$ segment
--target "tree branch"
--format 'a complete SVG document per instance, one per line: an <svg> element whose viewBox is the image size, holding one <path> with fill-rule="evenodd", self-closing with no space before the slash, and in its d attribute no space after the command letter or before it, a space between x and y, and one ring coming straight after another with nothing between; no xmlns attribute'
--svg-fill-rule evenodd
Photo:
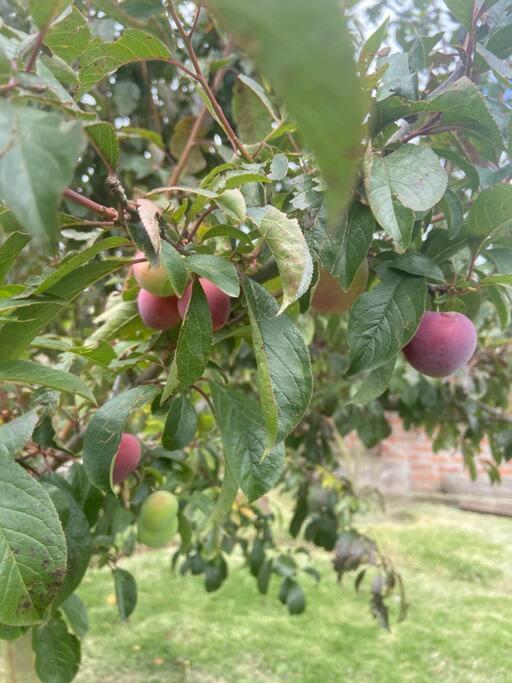
<svg viewBox="0 0 512 683"><path fill-rule="evenodd" d="M116 222L118 218L118 213L116 209L112 207L107 207L96 202L69 188L64 191L63 196L72 201L88 209L93 212L103 216Z"/></svg>

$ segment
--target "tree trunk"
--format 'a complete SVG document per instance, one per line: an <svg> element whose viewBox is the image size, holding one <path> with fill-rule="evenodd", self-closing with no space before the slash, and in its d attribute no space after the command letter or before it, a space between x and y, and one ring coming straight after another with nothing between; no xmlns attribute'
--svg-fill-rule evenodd
<svg viewBox="0 0 512 683"><path fill-rule="evenodd" d="M30 629L25 635L18 639L13 641L3 641L3 656L0 662L0 679L6 683L41 683L35 671L34 656L32 649L32 634Z"/></svg>

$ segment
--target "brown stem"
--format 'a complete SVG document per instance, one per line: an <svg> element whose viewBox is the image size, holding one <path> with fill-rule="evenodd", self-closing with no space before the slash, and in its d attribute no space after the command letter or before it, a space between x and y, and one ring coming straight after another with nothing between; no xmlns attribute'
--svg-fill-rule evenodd
<svg viewBox="0 0 512 683"><path fill-rule="evenodd" d="M242 143L239 139L229 123L214 93L202 71L200 64L191 41L192 31L187 33L181 21L174 5L174 0L167 0L166 4L168 11L172 17L184 42L195 70L197 80L203 88L213 108L233 147L248 161L252 161L252 157L247 151Z"/></svg>
<svg viewBox="0 0 512 683"><path fill-rule="evenodd" d="M207 107L203 104L190 132L186 143L179 160L173 171L169 180L169 185L173 186L177 184L186 166L191 153L195 144L196 144L198 135L204 123L208 113ZM213 92L217 92L218 89L226 72L226 69L221 69L215 75L212 86ZM231 50L231 41L229 41L224 50L224 56L227 56Z"/></svg>
<svg viewBox="0 0 512 683"><path fill-rule="evenodd" d="M183 236L188 242L192 241L201 225L206 217L209 214L217 208L215 206L211 206L211 207L201 214L193 226L190 232Z"/></svg>
<svg viewBox="0 0 512 683"><path fill-rule="evenodd" d="M68 199L87 208L91 211L114 221L118 220L118 213L116 209L111 207L107 207L96 202L86 197L72 189L70 187L64 191L63 195Z"/></svg>
<svg viewBox="0 0 512 683"><path fill-rule="evenodd" d="M213 414L215 414L215 411L212 402L210 398L201 388L196 385L192 385L191 388L201 395L205 400L209 406Z"/></svg>
<svg viewBox="0 0 512 683"><path fill-rule="evenodd" d="M38 55L43 43L44 38L47 32L49 27L49 23L42 27L38 34L31 53L25 67L25 72L27 73L31 72L35 64Z"/></svg>

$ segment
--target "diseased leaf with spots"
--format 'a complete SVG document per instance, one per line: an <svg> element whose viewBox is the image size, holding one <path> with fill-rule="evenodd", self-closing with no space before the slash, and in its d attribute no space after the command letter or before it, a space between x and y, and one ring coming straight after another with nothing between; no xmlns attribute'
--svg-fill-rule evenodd
<svg viewBox="0 0 512 683"><path fill-rule="evenodd" d="M67 558L65 538L56 509L44 488L18 464L2 454L0 449L0 486L2 493L0 508L0 593L2 597L0 604L0 623L12 626L34 625L42 621L46 611L57 595L65 578Z"/></svg>

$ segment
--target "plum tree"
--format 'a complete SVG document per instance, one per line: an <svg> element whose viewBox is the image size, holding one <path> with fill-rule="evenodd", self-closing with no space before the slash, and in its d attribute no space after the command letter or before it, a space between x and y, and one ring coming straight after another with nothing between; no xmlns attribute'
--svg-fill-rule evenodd
<svg viewBox="0 0 512 683"><path fill-rule="evenodd" d="M170 540L176 533L178 529L178 500L173 494L165 490L159 490L149 495L142 505L138 521L138 540L148 546L156 548L161 547L170 541Z"/></svg>
<svg viewBox="0 0 512 683"><path fill-rule="evenodd" d="M156 296L141 288L138 295L137 302L139 314L145 325L153 329L160 330L166 330L171 328L178 324L181 320L180 314L178 310L178 299L174 296L164 297Z"/></svg>
<svg viewBox="0 0 512 683"><path fill-rule="evenodd" d="M122 433L121 440L114 462L113 475L113 483L117 484L124 480L138 467L141 457L141 446L137 437L129 433Z"/></svg>
<svg viewBox="0 0 512 683"><path fill-rule="evenodd" d="M230 297L222 291L222 290L209 280L205 278L198 278L207 299L211 315L213 332L221 329L226 323L229 317L231 309L231 304ZM187 287L182 298L178 300L178 309L182 318L184 317L191 297L192 282Z"/></svg>
<svg viewBox="0 0 512 683"><path fill-rule="evenodd" d="M151 266L148 261L142 261L134 264L132 268L134 277L137 282L142 289L156 296L163 297L169 296L175 293L169 280L166 272L162 264L155 267ZM146 258L142 251L137 251L133 259L142 259Z"/></svg>
<svg viewBox="0 0 512 683"><path fill-rule="evenodd" d="M438 312L428 311L423 314L419 327L414 336L403 350L405 356L410 364L421 373L433 377L446 377L465 365L474 353L477 342L477 333L474 325L468 317L458 312Z"/></svg>
<svg viewBox="0 0 512 683"><path fill-rule="evenodd" d="M319 280L312 298L312 307L314 311L324 314L341 314L350 309L355 299L365 290L369 273L367 260L365 259L360 266L355 275L352 283L348 290L344 291L338 278L332 275L326 270L321 267Z"/></svg>

